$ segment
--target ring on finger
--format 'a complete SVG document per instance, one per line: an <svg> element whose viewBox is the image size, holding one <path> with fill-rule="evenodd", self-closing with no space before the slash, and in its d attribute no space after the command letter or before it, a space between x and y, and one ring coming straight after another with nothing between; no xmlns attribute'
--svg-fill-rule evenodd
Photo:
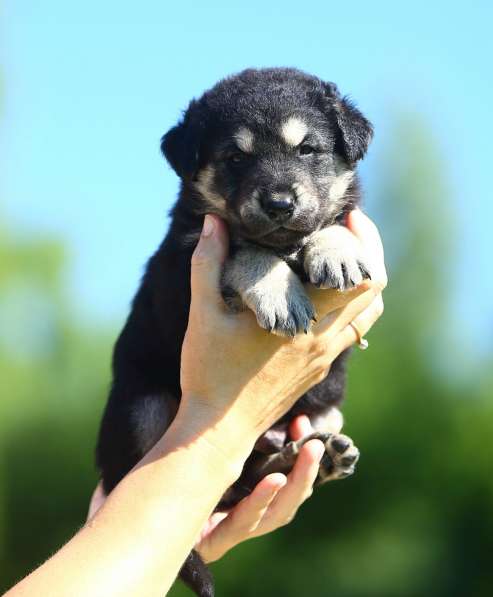
<svg viewBox="0 0 493 597"><path fill-rule="evenodd" d="M368 348L369 344L367 340L363 337L363 335L357 325L354 321L353 321L348 324L352 327L352 328L356 334L358 347L362 350L366 350Z"/></svg>

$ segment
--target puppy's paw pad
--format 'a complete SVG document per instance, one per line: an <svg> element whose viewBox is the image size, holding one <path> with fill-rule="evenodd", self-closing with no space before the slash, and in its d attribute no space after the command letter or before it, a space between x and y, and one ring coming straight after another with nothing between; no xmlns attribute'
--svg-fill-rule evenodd
<svg viewBox="0 0 493 597"><path fill-rule="evenodd" d="M348 436L341 434L333 434L325 442L325 453L321 461L317 481L317 485L332 480L341 479L349 476L353 474L360 454L358 448L354 445L352 440Z"/></svg>

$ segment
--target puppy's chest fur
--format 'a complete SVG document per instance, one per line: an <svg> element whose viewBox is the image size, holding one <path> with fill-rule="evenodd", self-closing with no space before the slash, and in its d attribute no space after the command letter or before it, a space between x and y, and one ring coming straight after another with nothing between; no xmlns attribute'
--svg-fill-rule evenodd
<svg viewBox="0 0 493 597"><path fill-rule="evenodd" d="M284 249L271 249L274 254L286 263L293 272L299 277L302 282L308 282L308 278L303 266L303 261L305 248L308 241L308 239L303 239L298 245Z"/></svg>
<svg viewBox="0 0 493 597"><path fill-rule="evenodd" d="M256 245L242 238L232 238L230 241L230 257L233 258L237 253L243 249L248 249L271 252L273 256L275 256L286 263L293 272L299 277L302 282L307 282L308 279L303 267L303 258L304 248L306 244L306 240L303 240L296 245L283 249L277 249L270 247L264 247L260 245Z"/></svg>

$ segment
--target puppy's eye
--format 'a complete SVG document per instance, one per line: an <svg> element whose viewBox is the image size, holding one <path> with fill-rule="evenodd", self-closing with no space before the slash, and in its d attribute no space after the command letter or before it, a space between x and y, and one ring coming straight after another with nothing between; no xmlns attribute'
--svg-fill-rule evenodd
<svg viewBox="0 0 493 597"><path fill-rule="evenodd" d="M315 149L311 146L305 143L299 146L299 154L302 155L309 155L315 153Z"/></svg>
<svg viewBox="0 0 493 597"><path fill-rule="evenodd" d="M239 152L238 152L231 154L228 158L228 162L237 165L243 162L245 158L244 154Z"/></svg>

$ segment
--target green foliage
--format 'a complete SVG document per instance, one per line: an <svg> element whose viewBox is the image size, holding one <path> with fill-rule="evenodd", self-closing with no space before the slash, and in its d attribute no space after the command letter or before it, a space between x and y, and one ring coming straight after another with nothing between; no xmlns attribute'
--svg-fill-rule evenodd
<svg viewBox="0 0 493 597"><path fill-rule="evenodd" d="M96 482L93 456L97 424L104 401L109 377L110 335L78 328L63 292L64 251L62 244L50 240L34 242L10 237L5 226L0 231L0 453L0 592L44 559L73 534L84 518L89 496Z"/></svg>
<svg viewBox="0 0 493 597"><path fill-rule="evenodd" d="M220 595L243 597L258 595L357 597L419 597L490 596L493 576L489 560L493 530L493 480L489 466L493 406L490 399L493 382L491 363L482 363L473 374L460 373L467 356L460 353L461 338L449 329L448 263L454 252L446 173L429 141L430 135L415 118L395 128L396 148L390 147L380 160L382 185L375 210L383 234L391 273L384 316L370 335L370 350L353 354L346 412L347 431L362 450L361 464L354 478L322 487L302 508L294 523L267 537L244 544L213 566ZM89 495L96 480L93 463L95 436L108 382L112 332L83 328L76 318L63 291L64 251L60 242L34 242L11 237L6 227L0 229L0 454L0 591L48 556L79 527L84 518ZM175 596L189 594L178 584L171 592Z"/></svg>

